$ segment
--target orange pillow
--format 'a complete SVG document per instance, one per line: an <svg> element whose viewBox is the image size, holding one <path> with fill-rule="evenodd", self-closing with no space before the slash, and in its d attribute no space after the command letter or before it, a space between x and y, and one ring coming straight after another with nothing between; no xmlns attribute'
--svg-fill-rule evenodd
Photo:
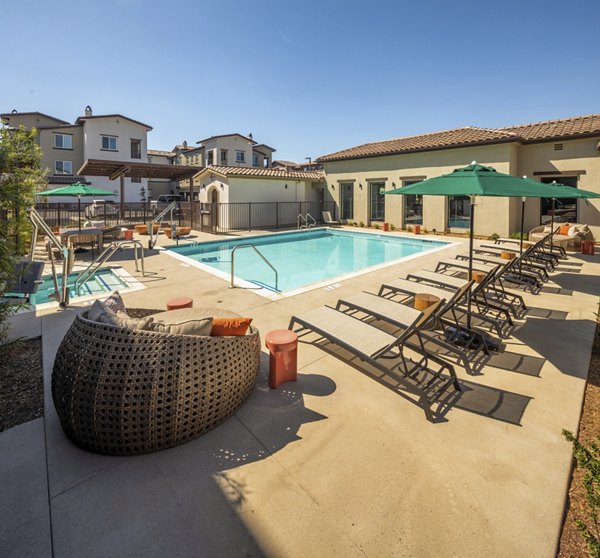
<svg viewBox="0 0 600 558"><path fill-rule="evenodd" d="M221 318L213 318L213 323L211 332L211 336L241 336L245 335L252 321L252 318L244 318L225 317Z"/></svg>
<svg viewBox="0 0 600 558"><path fill-rule="evenodd" d="M563 224L565 225L561 225L559 233L561 235L568 235L568 232L571 227L571 225L567 224Z"/></svg>

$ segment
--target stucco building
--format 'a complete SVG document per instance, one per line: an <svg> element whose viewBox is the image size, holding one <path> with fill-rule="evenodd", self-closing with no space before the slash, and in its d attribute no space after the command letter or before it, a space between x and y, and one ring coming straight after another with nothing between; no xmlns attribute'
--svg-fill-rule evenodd
<svg viewBox="0 0 600 558"><path fill-rule="evenodd" d="M148 125L120 114L94 115L89 105L80 117L72 124L66 121L38 112L20 112L2 113L0 117L11 127L23 126L28 129L34 128L38 129L38 139L42 152L42 165L47 171L48 185L56 187L78 181L84 181L117 194L113 199L120 202L118 183L106 177L78 175L78 171L87 160L94 159L139 162L147 162L147 133L153 128ZM139 202L147 193L148 186L146 178L125 178L125 202ZM54 198L53 201L73 201L72 198Z"/></svg>
<svg viewBox="0 0 600 558"><path fill-rule="evenodd" d="M462 128L365 144L322 156L318 160L324 167L328 195L337 201L341 218L363 223L388 222L400 227L417 224L430 230L464 230L468 225L468 201L465 197L385 196L383 192L452 171L473 161L494 167L498 171L519 176L523 175L546 182L556 181L574 187L600 192L600 114L493 129L468 126ZM520 198L479 198L474 228L476 234L489 235L495 233L506 235L519 229L521 206ZM600 238L600 200L573 200L561 200L556 213L570 221L590 224L596 238ZM547 200L528 199L526 203L525 228L529 230L547 219L550 207Z"/></svg>

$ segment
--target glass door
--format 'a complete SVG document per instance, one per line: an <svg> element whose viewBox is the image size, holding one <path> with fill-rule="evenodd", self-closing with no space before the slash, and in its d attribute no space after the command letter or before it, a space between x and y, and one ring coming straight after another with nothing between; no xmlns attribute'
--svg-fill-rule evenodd
<svg viewBox="0 0 600 558"><path fill-rule="evenodd" d="M385 217L385 182L369 182L370 196L370 221L384 221Z"/></svg>
<svg viewBox="0 0 600 558"><path fill-rule="evenodd" d="M577 198L562 198L555 200L554 221L557 223L563 222L578 223ZM540 204L541 218L540 220L541 224L546 224L551 222L552 214L552 199L544 198L540 198ZM566 186L577 188L577 176L568 177L564 176L558 177L547 177L541 178L541 182L546 183L551 183L555 181Z"/></svg>
<svg viewBox="0 0 600 558"><path fill-rule="evenodd" d="M448 196L448 228L458 228L467 229L469 228L470 214L470 200L469 196Z"/></svg>
<svg viewBox="0 0 600 558"><path fill-rule="evenodd" d="M353 197L354 183L341 183L340 185L341 191L342 219L353 219L353 205L354 207Z"/></svg>

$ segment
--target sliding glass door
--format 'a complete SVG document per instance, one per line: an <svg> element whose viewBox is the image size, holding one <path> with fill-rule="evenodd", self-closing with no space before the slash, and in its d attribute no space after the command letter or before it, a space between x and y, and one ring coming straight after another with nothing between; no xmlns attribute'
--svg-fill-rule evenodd
<svg viewBox="0 0 600 558"><path fill-rule="evenodd" d="M369 185L370 207L370 221L384 221L385 217L385 182L370 182Z"/></svg>

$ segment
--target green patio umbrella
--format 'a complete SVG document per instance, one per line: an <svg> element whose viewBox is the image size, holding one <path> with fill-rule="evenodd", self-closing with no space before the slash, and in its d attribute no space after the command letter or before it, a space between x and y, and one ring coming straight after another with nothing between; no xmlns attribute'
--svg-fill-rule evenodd
<svg viewBox="0 0 600 558"><path fill-rule="evenodd" d="M498 172L494 168L473 163L463 168L455 169L453 172L389 191L384 194L391 195L398 194L402 195L471 196L470 212L469 259L469 278L472 277L473 248L474 196L513 197L531 197L542 198L565 197L574 197L572 187L545 184L532 180ZM600 197L596 193L579 190L580 197ZM470 293L469 291L468 306L468 325L470 328Z"/></svg>
<svg viewBox="0 0 600 558"><path fill-rule="evenodd" d="M66 186L44 191L37 194L39 196L76 196L78 199L78 227L81 231L81 196L112 196L116 195L115 193L88 185L80 182L77 182Z"/></svg>

